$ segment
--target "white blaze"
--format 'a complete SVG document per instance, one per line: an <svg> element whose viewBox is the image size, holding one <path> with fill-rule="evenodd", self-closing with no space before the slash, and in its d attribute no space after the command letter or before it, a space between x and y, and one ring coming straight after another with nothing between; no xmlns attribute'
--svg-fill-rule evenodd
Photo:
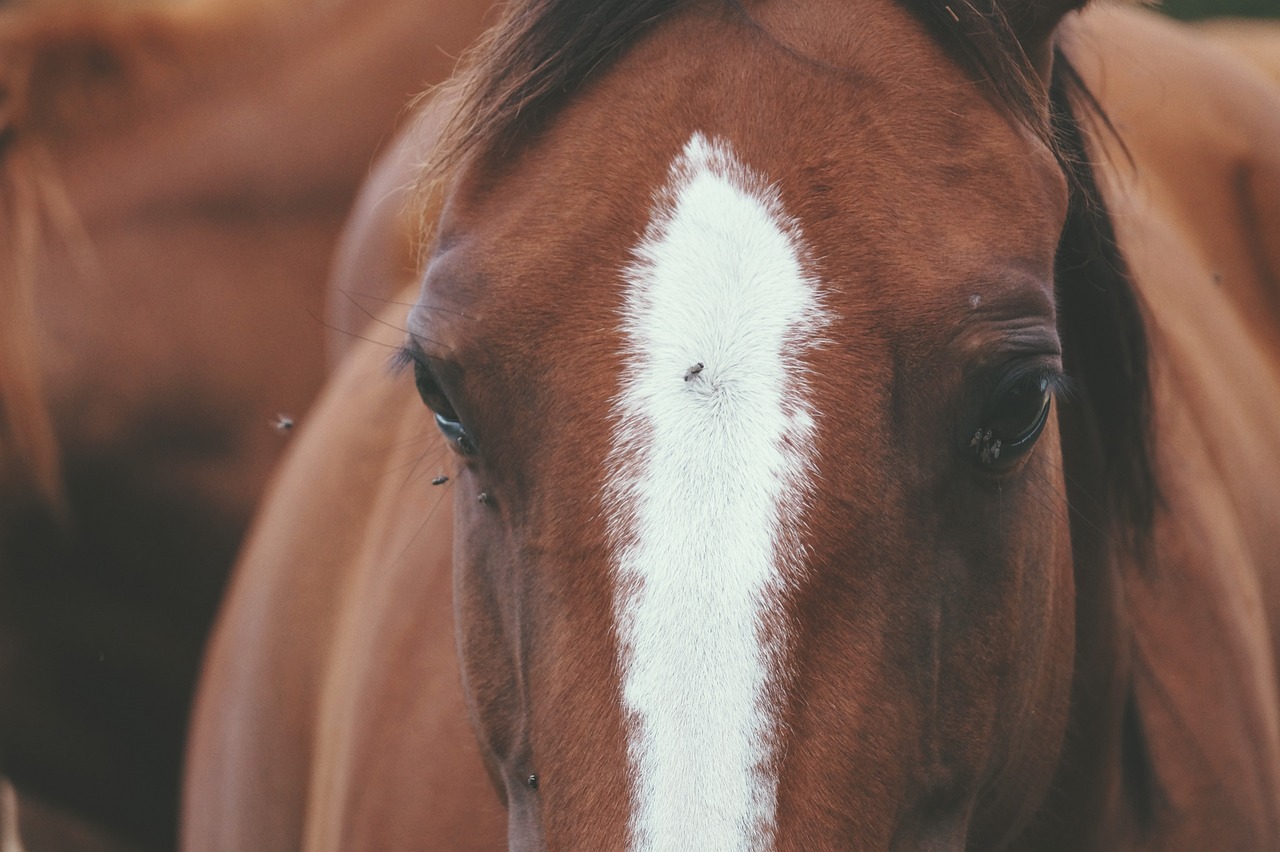
<svg viewBox="0 0 1280 852"><path fill-rule="evenodd" d="M617 578L615 604L632 788L630 847L637 850L746 850L772 847L777 785L774 763L787 628L781 612L785 590L803 567L799 527L810 489L814 426L803 358L827 322L815 279L806 271L798 226L783 213L777 192L737 161L727 143L695 133L675 162L644 237L625 273L625 368L613 413L615 428L605 495Z"/></svg>

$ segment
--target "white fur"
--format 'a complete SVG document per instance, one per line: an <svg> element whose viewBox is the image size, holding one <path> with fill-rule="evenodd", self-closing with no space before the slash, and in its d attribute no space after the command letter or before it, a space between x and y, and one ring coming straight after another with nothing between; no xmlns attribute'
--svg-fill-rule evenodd
<svg viewBox="0 0 1280 852"><path fill-rule="evenodd" d="M738 162L727 143L695 134L674 162L649 226L624 276L627 289L623 320L626 366L613 413L615 426L606 497L617 582L615 604L624 708L628 715L630 772L633 779L630 848L638 850L755 850L773 846L779 710L786 686L782 671L787 630L782 609L787 589L804 569L800 527L810 492L815 424L803 360L828 320L795 223L784 214L776 191Z"/></svg>

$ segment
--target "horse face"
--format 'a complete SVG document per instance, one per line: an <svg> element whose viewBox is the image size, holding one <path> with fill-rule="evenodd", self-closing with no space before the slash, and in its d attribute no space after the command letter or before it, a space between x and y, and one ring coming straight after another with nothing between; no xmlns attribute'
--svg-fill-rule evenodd
<svg viewBox="0 0 1280 852"><path fill-rule="evenodd" d="M705 9L674 16L596 79L510 157L473 163L454 186L411 323L420 389L458 455L455 578L465 689L491 772L510 809L512 848L668 848L956 848L1015 824L1045 788L1062 739L1071 671L1073 587L1054 393L1061 375L1052 286L1054 252L1066 205L1065 183L1049 151L1006 119L903 12L885 7L859 17L856 33L801 16L779 30L764 11L759 30ZM895 36L893 51L873 49L886 31Z"/></svg>

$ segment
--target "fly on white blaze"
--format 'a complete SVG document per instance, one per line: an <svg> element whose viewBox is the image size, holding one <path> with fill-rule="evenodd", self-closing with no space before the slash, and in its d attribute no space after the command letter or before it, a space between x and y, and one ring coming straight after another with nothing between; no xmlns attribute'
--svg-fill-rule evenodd
<svg viewBox="0 0 1280 852"><path fill-rule="evenodd" d="M645 234L624 274L624 372L612 414L614 430L605 495L616 581L615 614L632 788L629 848L636 850L757 850L773 846L777 794L776 757L787 628L782 610L787 589L803 569L800 527L811 489L815 422L804 358L820 341L827 317L796 223L785 215L777 191L737 160L728 143L695 133L672 165Z"/></svg>

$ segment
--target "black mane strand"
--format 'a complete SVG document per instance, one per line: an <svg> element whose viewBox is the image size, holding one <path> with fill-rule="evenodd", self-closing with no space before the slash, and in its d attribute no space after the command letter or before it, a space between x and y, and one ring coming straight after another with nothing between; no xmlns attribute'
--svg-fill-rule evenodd
<svg viewBox="0 0 1280 852"><path fill-rule="evenodd" d="M1149 535L1160 496L1153 462L1152 404L1148 338L1141 303L1116 238L1113 224L1095 180L1086 145L1080 112L1103 132L1115 132L1065 56L1056 55L1051 97L1053 127L1070 180L1071 192L1068 214L1056 255L1055 284L1064 361L1077 391L1073 403L1086 411L1100 456L1103 492L1092 496L1106 501L1111 531L1141 549Z"/></svg>

